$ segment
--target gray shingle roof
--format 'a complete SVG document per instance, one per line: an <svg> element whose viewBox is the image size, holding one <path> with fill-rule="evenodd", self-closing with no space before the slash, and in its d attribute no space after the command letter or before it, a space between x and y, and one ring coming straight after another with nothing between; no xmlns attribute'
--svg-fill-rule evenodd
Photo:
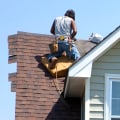
<svg viewBox="0 0 120 120"><path fill-rule="evenodd" d="M96 44L91 42L92 41L84 40L78 40L74 43L76 44L79 51L81 55L82 56L86 54L88 52L95 46L96 46Z"/></svg>

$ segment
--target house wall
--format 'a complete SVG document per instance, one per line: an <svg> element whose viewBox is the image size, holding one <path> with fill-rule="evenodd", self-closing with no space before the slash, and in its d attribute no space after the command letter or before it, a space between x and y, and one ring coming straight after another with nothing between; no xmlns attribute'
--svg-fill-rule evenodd
<svg viewBox="0 0 120 120"><path fill-rule="evenodd" d="M101 57L98 60L94 62L91 76L90 83L90 113L89 111L90 115L90 120L104 120L104 98L105 86L104 88L105 84L105 75L106 73L113 74L120 74L120 42L118 43L108 51Z"/></svg>

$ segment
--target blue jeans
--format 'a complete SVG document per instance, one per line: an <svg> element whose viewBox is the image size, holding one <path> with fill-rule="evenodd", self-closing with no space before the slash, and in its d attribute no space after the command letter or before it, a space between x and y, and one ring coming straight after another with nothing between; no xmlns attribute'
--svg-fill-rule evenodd
<svg viewBox="0 0 120 120"><path fill-rule="evenodd" d="M58 52L51 54L50 54L47 56L49 61L54 57L58 57L57 58L61 57L63 52L66 51L67 56L71 59L75 61L76 60L80 58L80 54L78 50L77 49L76 45L72 43L71 46L71 51L70 48L70 44L69 46L68 42L61 42L59 43L58 44Z"/></svg>

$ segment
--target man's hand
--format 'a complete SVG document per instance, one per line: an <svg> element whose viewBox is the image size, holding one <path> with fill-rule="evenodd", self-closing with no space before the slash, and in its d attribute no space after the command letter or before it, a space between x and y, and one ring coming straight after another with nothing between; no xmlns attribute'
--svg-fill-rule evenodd
<svg viewBox="0 0 120 120"><path fill-rule="evenodd" d="M68 43L72 43L72 41L71 37L68 37Z"/></svg>

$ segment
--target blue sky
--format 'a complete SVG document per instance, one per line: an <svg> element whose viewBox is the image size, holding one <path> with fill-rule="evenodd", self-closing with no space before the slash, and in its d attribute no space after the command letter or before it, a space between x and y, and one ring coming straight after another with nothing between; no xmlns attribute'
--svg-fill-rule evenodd
<svg viewBox="0 0 120 120"><path fill-rule="evenodd" d="M15 120L15 93L10 92L11 88L11 84L8 80L8 73L12 73L12 72L16 71L16 66L15 64L11 65L8 65L8 35L16 34L18 30L19 31L35 33L44 34L50 34L50 28L54 18L58 16L60 16L64 15L65 11L70 8L74 9L76 13L76 21L78 32L78 33L75 38L84 39L88 39L92 32L95 32L100 34L104 37L114 30L114 29L120 25L120 17L119 13L120 9L119 4L120 6L120 0L88 0L59 0L61 1L55 0L5 0L1 0L0 7L0 59L0 72L1 76L0 83L0 119L3 120Z"/></svg>

